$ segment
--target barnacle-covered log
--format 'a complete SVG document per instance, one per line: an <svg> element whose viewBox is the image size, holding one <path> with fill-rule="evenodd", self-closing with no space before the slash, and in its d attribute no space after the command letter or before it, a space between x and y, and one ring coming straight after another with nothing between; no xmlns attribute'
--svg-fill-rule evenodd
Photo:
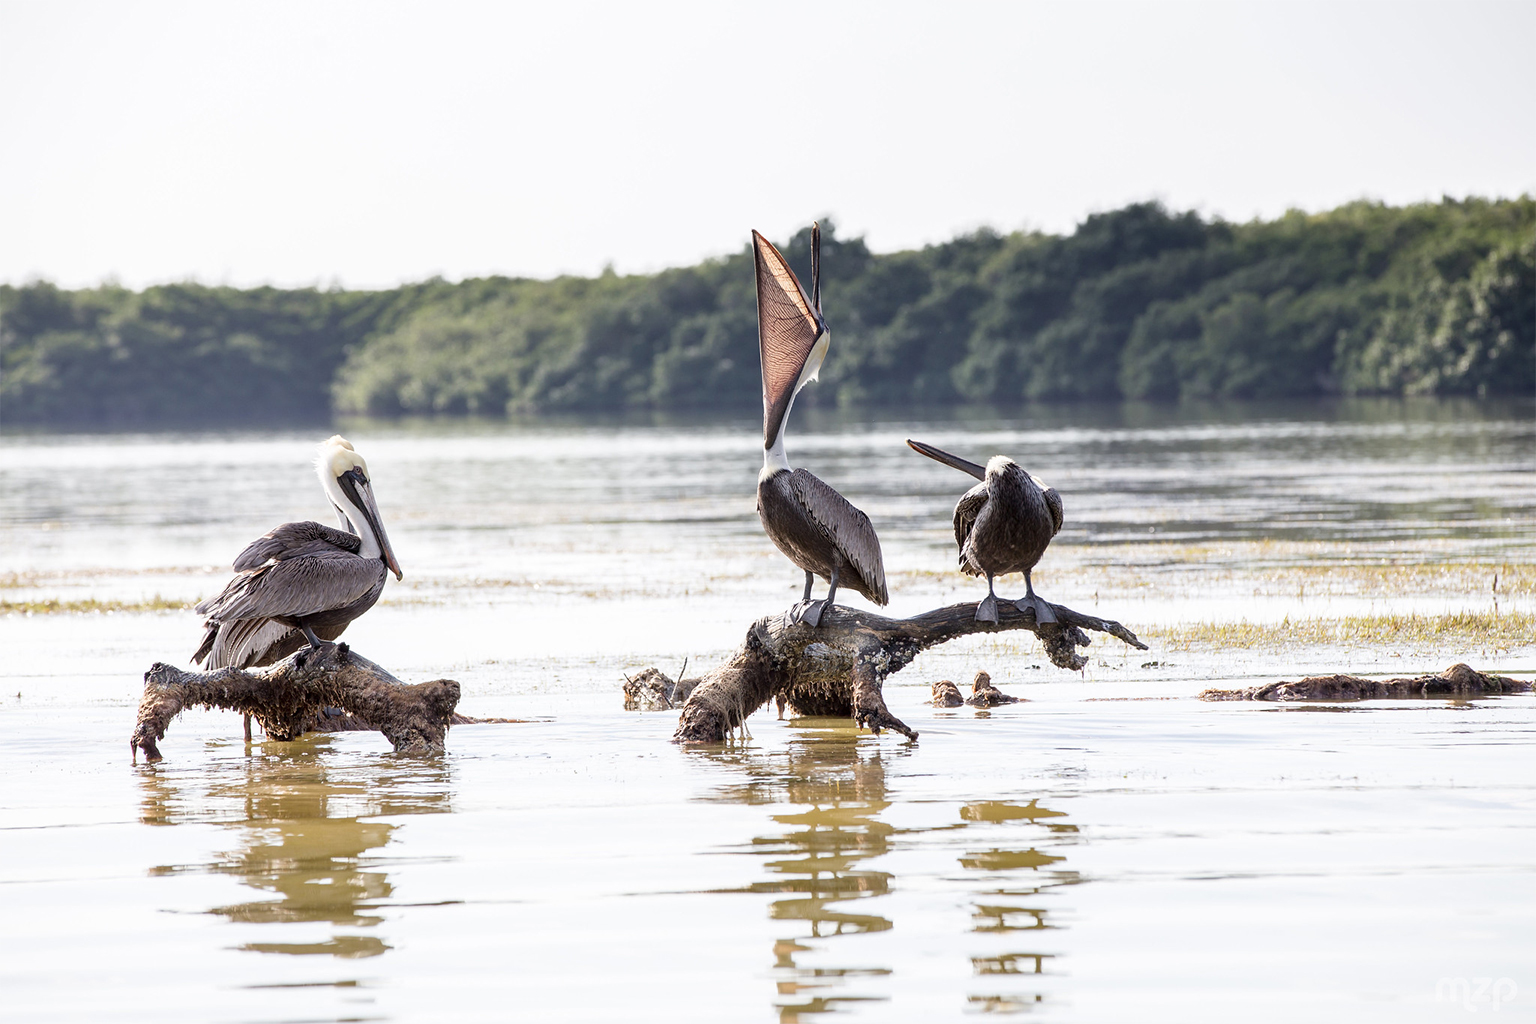
<svg viewBox="0 0 1536 1024"><path fill-rule="evenodd" d="M674 742L717 742L729 736L751 713L770 699L779 698L804 715L849 716L875 733L888 728L915 740L918 734L890 713L881 694L885 678L904 667L925 649L971 634L1028 629L1040 638L1052 662L1063 669L1080 670L1088 661L1076 650L1091 643L1085 629L1107 633L1136 648L1147 649L1132 632L1120 624L1050 604L1057 622L1041 624L1009 603L1000 603L998 623L976 621L975 602L937 609L901 620L840 606L827 608L818 627L788 622L783 614L767 616L752 624L742 645L728 661L704 676L685 702L674 737Z"/></svg>
<svg viewBox="0 0 1536 1024"><path fill-rule="evenodd" d="M131 743L136 756L141 749L149 761L162 759L156 742L163 738L171 721L187 707L207 707L235 711L254 717L271 739L287 740L317 728L327 718L346 717L356 726L381 731L399 753L442 752L447 728L453 723L461 686L448 678L417 684L405 684L378 665L350 650L346 644L325 644L318 652L302 651L268 667L252 669L225 668L209 672L190 672L158 662L145 675L145 686Z"/></svg>
<svg viewBox="0 0 1536 1024"><path fill-rule="evenodd" d="M1397 699L1483 696L1527 692L1531 691L1531 683L1502 676L1478 672L1459 662L1438 674L1407 678L1375 680L1345 675L1310 677L1297 681L1282 681L1236 690L1207 689L1198 695L1203 700L1316 701L1337 701L1371 699Z"/></svg>

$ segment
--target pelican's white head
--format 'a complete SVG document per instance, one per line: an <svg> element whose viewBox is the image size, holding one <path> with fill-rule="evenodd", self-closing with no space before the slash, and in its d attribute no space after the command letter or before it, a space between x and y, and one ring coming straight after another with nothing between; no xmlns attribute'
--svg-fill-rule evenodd
<svg viewBox="0 0 1536 1024"><path fill-rule="evenodd" d="M318 447L315 465L322 478L331 477L338 477L350 469L356 468L362 470L366 476L366 462L348 440L338 434L329 438Z"/></svg>
<svg viewBox="0 0 1536 1024"><path fill-rule="evenodd" d="M1018 470L1018 465L1010 458L1003 455L994 455L988 461L985 468L986 478L993 478L1000 477L1012 470Z"/></svg>
<svg viewBox="0 0 1536 1024"><path fill-rule="evenodd" d="M315 462L317 474L329 498L362 542L359 554L365 558L382 558L399 579L402 575L381 521L365 461L347 440L339 435L334 435L319 446Z"/></svg>

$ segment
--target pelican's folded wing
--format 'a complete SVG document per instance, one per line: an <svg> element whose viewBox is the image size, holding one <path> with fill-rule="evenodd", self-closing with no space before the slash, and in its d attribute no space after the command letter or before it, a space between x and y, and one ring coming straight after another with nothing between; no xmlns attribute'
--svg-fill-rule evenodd
<svg viewBox="0 0 1536 1024"><path fill-rule="evenodd" d="M361 539L355 535L311 521L284 523L250 544L235 560L233 567L238 571L256 568L272 560L281 560L315 552L321 547L328 546L355 553L361 549Z"/></svg>
<svg viewBox="0 0 1536 1024"><path fill-rule="evenodd" d="M1064 511L1062 502L1058 493L1054 488L1045 484L1037 478L1033 478L1035 482L1041 489L1053 522L1052 536L1054 537L1061 529L1064 519Z"/></svg>
<svg viewBox="0 0 1536 1024"><path fill-rule="evenodd" d="M381 560L364 558L342 551L325 551L304 557L282 560L239 576L218 597L197 606L197 610L216 620L264 618L279 616L302 616L345 607L360 599L381 582L385 569Z"/></svg>
<svg viewBox="0 0 1536 1024"><path fill-rule="evenodd" d="M781 253L765 237L753 230L765 423L765 447L772 444L792 398L807 359L824 328L824 323Z"/></svg>
<svg viewBox="0 0 1536 1024"><path fill-rule="evenodd" d="M970 564L965 554L965 545L978 516L988 500L985 482L974 486L962 495L954 509L953 519L954 531L958 549L958 561L960 569L970 575L984 575L984 573Z"/></svg>
<svg viewBox="0 0 1536 1024"><path fill-rule="evenodd" d="M243 668L267 664L278 659L274 656L305 646L307 642L299 631L273 619L235 619L227 622L208 621L205 625L208 631L200 648L193 658L195 664L207 658L205 670L210 671L228 667Z"/></svg>
<svg viewBox="0 0 1536 1024"><path fill-rule="evenodd" d="M846 581L866 597L882 606L889 603L881 550L877 535L868 517L850 503L837 491L804 469L794 469L790 475L790 486L797 500L815 522L831 536L837 548L856 571L859 579Z"/></svg>

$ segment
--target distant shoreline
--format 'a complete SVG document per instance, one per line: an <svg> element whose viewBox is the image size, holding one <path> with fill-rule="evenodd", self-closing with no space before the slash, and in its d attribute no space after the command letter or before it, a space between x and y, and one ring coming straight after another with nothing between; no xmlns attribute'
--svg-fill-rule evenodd
<svg viewBox="0 0 1536 1024"><path fill-rule="evenodd" d="M819 383L801 397L803 408L987 405L1008 409L1035 402L1145 400L1154 402L1371 395L1536 395L1536 200L1524 197L1392 207L1366 202L1264 222L1229 224L1145 203L1090 217L1070 236L982 231L920 250L880 255L825 224L825 307L834 341ZM753 280L746 251L649 276L429 281L382 291L212 287L194 284L61 290L43 282L0 288L0 425L65 427L321 423L336 415L581 415L739 409L754 416L760 400ZM807 228L782 246L793 264L806 262Z"/></svg>

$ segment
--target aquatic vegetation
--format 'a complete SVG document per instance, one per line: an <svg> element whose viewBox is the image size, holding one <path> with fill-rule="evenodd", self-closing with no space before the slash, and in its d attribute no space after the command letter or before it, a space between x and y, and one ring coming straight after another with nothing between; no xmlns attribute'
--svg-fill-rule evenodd
<svg viewBox="0 0 1536 1024"><path fill-rule="evenodd" d="M1207 647L1230 649L1279 648L1297 645L1454 645L1502 650L1536 643L1536 614L1516 611L1497 613L1491 611L1460 611L1441 615L1407 614L1289 618L1273 623L1235 622L1199 622L1149 627L1147 633L1169 650L1186 650Z"/></svg>
<svg viewBox="0 0 1536 1024"><path fill-rule="evenodd" d="M1372 551L1363 556L1356 545L1263 542L1242 544L1113 546L1063 545L1053 547L1049 564L1036 571L1036 581L1044 585L1092 586L1106 593L1144 591L1164 586L1175 574L1197 574L1203 585L1218 585L1257 596L1294 597L1345 595L1388 598L1439 594L1494 599L1528 598L1536 594L1536 564L1508 561L1449 560L1433 548L1391 561Z"/></svg>
<svg viewBox="0 0 1536 1024"><path fill-rule="evenodd" d="M170 599L157 594L149 598L137 600L72 599L48 598L29 600L0 600L0 614L19 614L30 615L72 613L76 614L97 613L143 613L176 610L190 610L195 602Z"/></svg>

